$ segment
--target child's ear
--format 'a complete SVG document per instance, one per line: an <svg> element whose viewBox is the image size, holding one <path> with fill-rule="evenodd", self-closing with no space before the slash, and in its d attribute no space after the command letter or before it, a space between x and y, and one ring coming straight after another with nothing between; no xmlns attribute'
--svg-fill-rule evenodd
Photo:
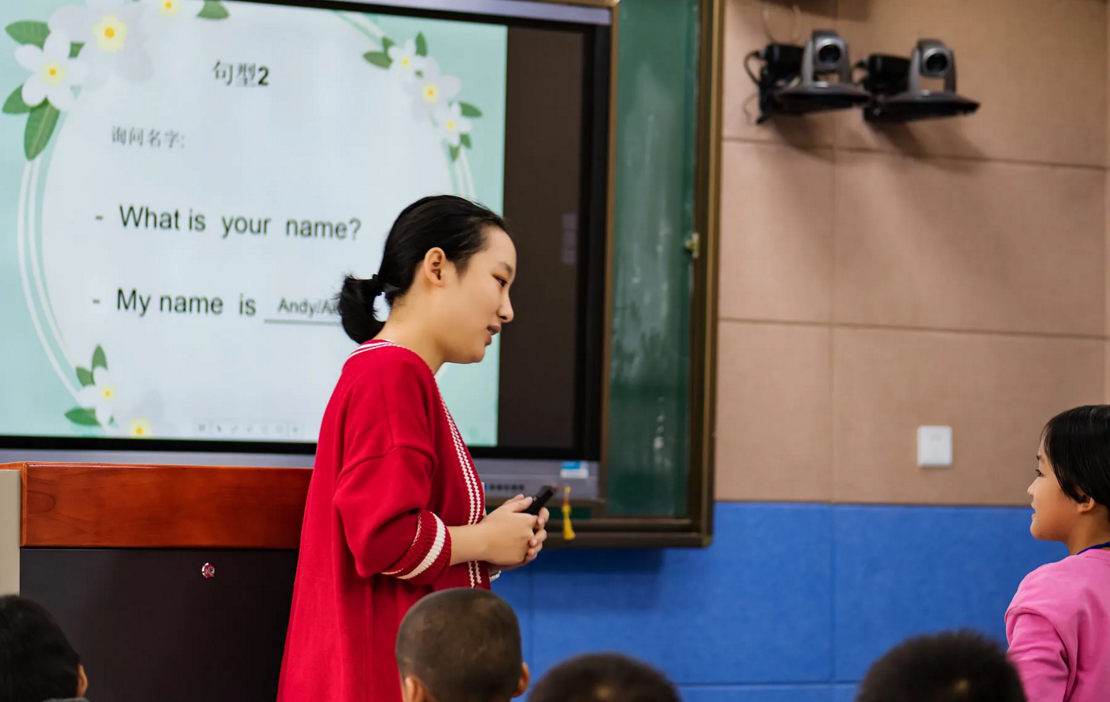
<svg viewBox="0 0 1110 702"><path fill-rule="evenodd" d="M85 696L88 688L88 680L83 665L79 664L78 671L78 687L76 697L81 698Z"/></svg>
<svg viewBox="0 0 1110 702"><path fill-rule="evenodd" d="M405 676L402 680L402 696L403 702L434 702L423 683L418 677L411 676Z"/></svg>
<svg viewBox="0 0 1110 702"><path fill-rule="evenodd" d="M515 698L521 697L528 689L530 684L530 670L527 663L522 663L522 667L521 676L518 682L518 686L513 696Z"/></svg>
<svg viewBox="0 0 1110 702"><path fill-rule="evenodd" d="M1082 499L1077 504L1077 511L1081 514L1089 513L1097 509L1100 506L1090 496L1082 495Z"/></svg>
<svg viewBox="0 0 1110 702"><path fill-rule="evenodd" d="M1088 497L1085 503L1080 503L1080 514L1091 513L1102 513L1102 518L1106 518L1107 514L1110 513L1110 508L1106 505L1101 504L1092 498Z"/></svg>

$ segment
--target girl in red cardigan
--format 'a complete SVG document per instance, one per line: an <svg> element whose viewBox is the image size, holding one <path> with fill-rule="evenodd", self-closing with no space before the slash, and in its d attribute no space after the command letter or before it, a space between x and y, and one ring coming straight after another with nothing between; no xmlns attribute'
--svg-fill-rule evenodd
<svg viewBox="0 0 1110 702"><path fill-rule="evenodd" d="M547 509L537 517L523 513L532 499L519 496L485 516L483 488L468 451L438 390L434 375L444 363L479 363L493 338L514 316L508 294L515 275L516 251L500 217L480 206L452 195L425 198L404 209L390 230L378 275L364 280L347 277L338 300L344 330L361 345L347 359L324 416L305 511L294 593L278 695L278 702L401 702L400 682L393 651L400 622L410 607L427 593L453 587L486 588L501 571L532 562L546 540ZM384 324L375 318L374 301L383 294L391 312Z"/></svg>

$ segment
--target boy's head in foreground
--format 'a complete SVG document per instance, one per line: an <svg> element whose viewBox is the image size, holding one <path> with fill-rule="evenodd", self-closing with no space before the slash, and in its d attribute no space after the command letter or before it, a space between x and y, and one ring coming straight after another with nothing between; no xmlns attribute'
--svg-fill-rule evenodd
<svg viewBox="0 0 1110 702"><path fill-rule="evenodd" d="M438 592L424 598L413 607L402 621L397 639L396 652L404 702L506 702L523 694L529 685L529 669L523 661L519 624L513 609L501 598L486 590L459 588Z"/></svg>
<svg viewBox="0 0 1110 702"><path fill-rule="evenodd" d="M681 702L675 686L661 673L645 663L621 654L606 653L579 656L564 662L549 671L534 687L530 696L530 702Z"/></svg>
<svg viewBox="0 0 1110 702"><path fill-rule="evenodd" d="M87 688L87 679L77 653L71 645L54 617L41 605L20 596L9 595L0 597L0 700L7 702L43 702L47 700L83 697Z"/></svg>
<svg viewBox="0 0 1110 702"><path fill-rule="evenodd" d="M1002 647L981 634L969 630L914 637L894 647L872 665L860 687L856 702L1027 702L1019 676L1008 660Z"/></svg>

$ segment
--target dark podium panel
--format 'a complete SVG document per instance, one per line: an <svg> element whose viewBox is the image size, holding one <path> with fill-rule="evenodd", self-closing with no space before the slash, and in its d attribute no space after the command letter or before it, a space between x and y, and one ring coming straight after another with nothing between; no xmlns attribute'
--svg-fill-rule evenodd
<svg viewBox="0 0 1110 702"><path fill-rule="evenodd" d="M21 593L45 605L57 618L81 656L89 678L89 699L99 702L272 702L276 695L297 559L296 550L31 548L21 551ZM214 566L214 575L207 579L201 572L206 563Z"/></svg>

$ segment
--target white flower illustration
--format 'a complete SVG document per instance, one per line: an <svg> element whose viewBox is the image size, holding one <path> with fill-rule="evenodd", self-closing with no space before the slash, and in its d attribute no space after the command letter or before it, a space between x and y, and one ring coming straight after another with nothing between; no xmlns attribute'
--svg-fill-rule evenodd
<svg viewBox="0 0 1110 702"><path fill-rule="evenodd" d="M144 44L145 37L139 21L150 3L134 3L123 0L87 0L87 6L69 5L58 9L51 17L48 24L52 32L65 31L74 42L84 43L79 58L90 66L90 74L85 83L85 87L96 88L102 85L112 73L128 81L140 81L150 77L152 70L151 60Z"/></svg>
<svg viewBox="0 0 1110 702"><path fill-rule="evenodd" d="M415 72L423 69L425 64L425 58L417 55L416 43L413 39L409 39L402 45L398 44L392 46L388 49L387 54L391 61L390 69L409 77L414 76Z"/></svg>
<svg viewBox="0 0 1110 702"><path fill-rule="evenodd" d="M173 435L174 429L171 422L166 422L163 401L157 393L148 392L141 396L127 393L113 410L114 423L106 427L106 435L123 438L151 438L155 436L155 427L161 436Z"/></svg>
<svg viewBox="0 0 1110 702"><path fill-rule="evenodd" d="M472 124L470 120L462 116L460 103L452 103L446 109L439 112L435 115L436 121L444 137L450 146L457 148L460 144L462 135L471 133Z"/></svg>
<svg viewBox="0 0 1110 702"><path fill-rule="evenodd" d="M151 10L155 16L174 19L181 18L196 18L204 6L204 0L141 0L142 4L151 6Z"/></svg>
<svg viewBox="0 0 1110 702"><path fill-rule="evenodd" d="M458 94L461 89L461 82L457 77L446 75L440 75L438 63L434 59L425 58L423 62L422 75L417 77L415 84L416 93L414 100L415 109L420 114L431 115L445 108L453 97Z"/></svg>
<svg viewBox="0 0 1110 702"><path fill-rule="evenodd" d="M24 103L31 107L39 106L45 98L57 110L69 110L75 100L71 87L80 84L88 77L89 69L83 62L69 58L71 42L68 35L63 31L49 33L42 49L32 44L22 45L15 50L15 58L19 65L32 73L24 83L21 94Z"/></svg>
<svg viewBox="0 0 1110 702"><path fill-rule="evenodd" d="M106 427L113 418L116 396L116 388L111 382L108 370L102 366L93 370L93 385L82 388L78 396L78 402L82 408L95 410L96 419L101 426Z"/></svg>

